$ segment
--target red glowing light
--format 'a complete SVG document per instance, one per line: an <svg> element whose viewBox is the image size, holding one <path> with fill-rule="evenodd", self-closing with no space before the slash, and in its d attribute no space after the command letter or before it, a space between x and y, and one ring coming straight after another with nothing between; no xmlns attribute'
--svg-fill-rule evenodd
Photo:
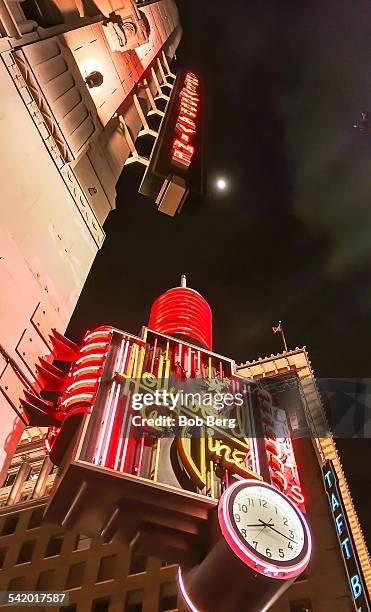
<svg viewBox="0 0 371 612"><path fill-rule="evenodd" d="M107 348L109 343L107 342L93 342L91 343L87 343L83 345L80 349L80 354L83 353L87 353L99 351Z"/></svg>
<svg viewBox="0 0 371 612"><path fill-rule="evenodd" d="M196 131L196 125L195 120L197 116L199 104L199 99L197 92L199 82L196 76L192 73L187 73L184 81L184 85L179 95L180 101L179 111L175 127L176 132L178 136L174 140L172 146L172 161L188 168L191 163L195 151L195 147L191 143Z"/></svg>
<svg viewBox="0 0 371 612"><path fill-rule="evenodd" d="M289 498L293 500L296 504L301 505L305 504L305 498L303 494L302 495L301 487L298 485L292 485L291 489L292 490L286 493Z"/></svg>
<svg viewBox="0 0 371 612"><path fill-rule="evenodd" d="M59 433L61 428L56 426L52 426L48 428L47 436L44 440L44 445L48 453L50 453L54 442Z"/></svg>
<svg viewBox="0 0 371 612"><path fill-rule="evenodd" d="M103 340L108 341L110 337L112 334L112 328L97 328L96 330L87 332L84 337L84 343L88 343L91 341L96 341Z"/></svg>
<svg viewBox="0 0 371 612"><path fill-rule="evenodd" d="M157 298L153 304L151 309L149 321L149 327L154 330L164 334L177 336L190 341L194 341L202 346L211 350L212 346L212 316L210 307L204 298L197 292L187 287L178 287L169 290Z"/></svg>

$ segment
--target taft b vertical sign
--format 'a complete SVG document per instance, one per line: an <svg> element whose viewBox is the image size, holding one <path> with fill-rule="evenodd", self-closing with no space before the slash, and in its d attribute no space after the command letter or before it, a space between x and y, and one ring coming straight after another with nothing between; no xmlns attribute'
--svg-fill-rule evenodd
<svg viewBox="0 0 371 612"><path fill-rule="evenodd" d="M332 461L327 461L322 467L325 486L328 497L344 562L349 581L350 588L355 608L359 612L370 612L370 600L358 559L354 542L350 527L348 521L336 473Z"/></svg>

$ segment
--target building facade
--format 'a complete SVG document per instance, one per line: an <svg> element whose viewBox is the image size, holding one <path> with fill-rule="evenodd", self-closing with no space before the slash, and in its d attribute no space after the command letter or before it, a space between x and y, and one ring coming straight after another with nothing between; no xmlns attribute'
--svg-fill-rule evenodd
<svg viewBox="0 0 371 612"><path fill-rule="evenodd" d="M2 1L0 5L0 86L1 108L0 135L1 142L0 165L1 193L0 242L2 246L0 266L0 408L2 419L0 438L0 475L4 477L25 425L19 399L25 390L37 389L37 357L49 358L52 347L50 336L53 327L63 332L67 326L93 261L105 238L103 226L108 213L115 208L116 184L126 161L140 158L134 142L143 134L157 135L157 131L147 122L162 120L174 79L169 67L181 36L177 9L173 0L163 0L140 8L134 0L62 1Z"/></svg>
<svg viewBox="0 0 371 612"><path fill-rule="evenodd" d="M163 565L159 559L135 554L130 548L114 541L107 543L42 522L49 492L53 484L55 474L47 455L43 438L46 432L40 432L35 428L28 428L22 435L21 442L13 459L8 476L1 491L0 525L0 588L4 590L65 590L69 595L69 604L59 609L71 612L75 610L100 612L107 611L152 612L156 610L166 611L178 609L178 596L176 578L177 565ZM56 610L56 608L39 607L43 610ZM12 479L18 474L18 482Z"/></svg>

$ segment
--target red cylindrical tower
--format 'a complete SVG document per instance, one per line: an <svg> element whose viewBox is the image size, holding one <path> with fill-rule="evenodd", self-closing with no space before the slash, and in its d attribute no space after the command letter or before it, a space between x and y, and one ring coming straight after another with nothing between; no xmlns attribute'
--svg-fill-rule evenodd
<svg viewBox="0 0 371 612"><path fill-rule="evenodd" d="M186 286L186 277L182 274L181 281L181 286L169 290L159 296L152 305L148 325L152 329L160 333L171 335L187 340L210 350L212 349L212 313L209 305L205 299L196 291Z"/></svg>

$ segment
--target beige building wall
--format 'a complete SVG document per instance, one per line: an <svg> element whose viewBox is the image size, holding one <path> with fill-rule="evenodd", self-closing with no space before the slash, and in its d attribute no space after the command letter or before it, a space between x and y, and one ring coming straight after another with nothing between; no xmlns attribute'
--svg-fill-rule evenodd
<svg viewBox="0 0 371 612"><path fill-rule="evenodd" d="M169 73L168 61L173 57L181 34L175 1L167 0L144 9L151 27L149 37L144 44L126 51L112 51L104 32L103 17L92 3L39 1L43 14L40 23L27 18L20 2L0 2L0 338L0 409L2 417L0 436L0 485L3 480L24 426L19 399L25 389L38 390L36 364L39 356L50 358L51 344L49 335L54 327L62 334L67 326L94 259L105 238L103 224L110 211L115 208L116 184L127 159L135 150L135 142L141 129L145 128L147 113L157 114L157 99L163 99ZM105 78L99 91L89 90L84 80L91 58L101 66ZM115 11L132 7L132 0L115 2ZM107 2L100 10L112 8Z"/></svg>
<svg viewBox="0 0 371 612"><path fill-rule="evenodd" d="M178 597L175 579L177 565L163 565L159 559L137 555L129 548L112 542L104 544L98 539L93 539L41 521L55 476L55 469L48 458L43 444L44 430L37 428L28 428L22 435L21 442L13 458L4 487L0 488L0 590L64 590L69 596L69 604L60 609L70 612L109 612L168 611L178 609ZM55 612L56 607L42 607L36 609Z"/></svg>
<svg viewBox="0 0 371 612"><path fill-rule="evenodd" d="M64 531L53 526L40 523L45 504L29 501L14 507L11 514L0 511L0 561L0 590L62 590L69 594L69 605L60 609L70 612L102 612L106 610L110 612L138 612L172 611L178 609L178 598L175 577L177 568L175 565L163 566L160 560L152 557L146 558L135 555L130 549L118 545L113 542L105 544L78 534ZM56 607L37 607L40 611L55 612Z"/></svg>

